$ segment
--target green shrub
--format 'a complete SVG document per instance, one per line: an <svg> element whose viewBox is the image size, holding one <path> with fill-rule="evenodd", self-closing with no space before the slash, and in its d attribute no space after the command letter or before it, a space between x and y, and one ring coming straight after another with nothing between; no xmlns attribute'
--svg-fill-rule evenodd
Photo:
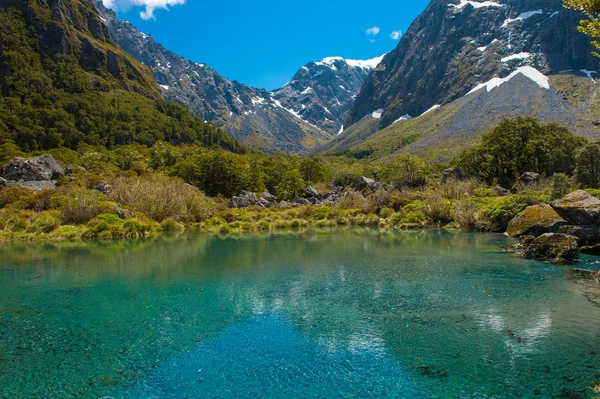
<svg viewBox="0 0 600 399"><path fill-rule="evenodd" d="M166 233L183 233L185 230L185 226L182 224L170 218L168 218L161 223L161 230Z"/></svg>
<svg viewBox="0 0 600 399"><path fill-rule="evenodd" d="M484 214L476 205L472 204L459 203L454 206L452 213L452 217L456 223L462 230L469 231L479 231L485 229L488 223Z"/></svg>
<svg viewBox="0 0 600 399"><path fill-rule="evenodd" d="M113 183L113 188L109 196L113 200L147 216L156 221L161 222L169 218L182 222L199 222L210 218L214 211L214 202L193 187L176 178L155 174L150 176L117 178Z"/></svg>
<svg viewBox="0 0 600 399"><path fill-rule="evenodd" d="M567 175L563 173L558 173L554 175L552 182L552 193L551 195L552 199L558 199L563 197L570 193L576 186L574 179Z"/></svg>
<svg viewBox="0 0 600 399"><path fill-rule="evenodd" d="M27 231L31 233L42 233L46 234L51 232L57 229L61 225L59 217L55 214L47 214L41 214L35 218L33 223L28 227Z"/></svg>
<svg viewBox="0 0 600 399"><path fill-rule="evenodd" d="M445 224L451 220L451 213L452 207L449 201L445 198L437 191L435 191L426 193L424 200L425 204L423 211L427 218L431 220L435 224Z"/></svg>
<svg viewBox="0 0 600 399"><path fill-rule="evenodd" d="M316 220L321 220L330 219L334 214L330 207L323 205L318 207L314 208L313 213L313 218Z"/></svg>
<svg viewBox="0 0 600 399"><path fill-rule="evenodd" d="M103 201L102 195L98 192L81 187L73 186L64 190L65 198L66 196L63 212L63 220L64 224L72 224L77 225L84 224L99 215L109 211L109 207L104 204Z"/></svg>
<svg viewBox="0 0 600 399"><path fill-rule="evenodd" d="M484 210L485 216L489 219L492 224L492 228L496 231L505 231L508 224L515 216L529 206L550 202L550 196L546 195L546 194L533 191L526 191L505 197L490 207Z"/></svg>

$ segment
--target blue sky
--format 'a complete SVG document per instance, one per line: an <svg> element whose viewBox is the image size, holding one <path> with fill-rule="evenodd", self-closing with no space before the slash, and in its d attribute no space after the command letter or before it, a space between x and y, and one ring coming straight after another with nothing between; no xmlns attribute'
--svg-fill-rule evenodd
<svg viewBox="0 0 600 399"><path fill-rule="evenodd" d="M390 51L397 45L398 32L405 32L412 21L425 9L430 0L380 0L372 3L354 0L307 0L295 2L276 0L104 0L106 5L116 10L120 19L127 20L170 50L196 62L205 63L229 78L260 88L274 89L284 85L303 64L330 56L340 56L353 59L369 59Z"/></svg>

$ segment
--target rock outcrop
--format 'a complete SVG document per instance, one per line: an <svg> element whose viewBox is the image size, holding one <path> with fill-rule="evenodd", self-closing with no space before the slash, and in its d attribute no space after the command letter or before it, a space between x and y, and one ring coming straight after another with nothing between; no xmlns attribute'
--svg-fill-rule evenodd
<svg viewBox="0 0 600 399"><path fill-rule="evenodd" d="M553 207L555 211L571 225L596 225L600 224L600 200L583 190L579 190L569 194L560 200L552 202L551 206Z"/></svg>
<svg viewBox="0 0 600 399"><path fill-rule="evenodd" d="M557 233L560 227L568 223L558 215L550 205L543 205L536 205L528 207L509 222L507 232L509 236L516 237L528 235L532 235L536 237L546 233Z"/></svg>
<svg viewBox="0 0 600 399"><path fill-rule="evenodd" d="M26 158L16 158L8 164L4 165L0 171L0 176L3 181L3 185L8 185L26 187L36 191L56 188L56 180L66 174L61 165L50 155L46 154L38 157Z"/></svg>

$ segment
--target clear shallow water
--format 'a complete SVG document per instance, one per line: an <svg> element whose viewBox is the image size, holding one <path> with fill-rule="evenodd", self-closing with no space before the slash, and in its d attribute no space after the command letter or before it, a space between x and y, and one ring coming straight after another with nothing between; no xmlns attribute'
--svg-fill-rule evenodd
<svg viewBox="0 0 600 399"><path fill-rule="evenodd" d="M593 397L589 385L600 380L600 308L588 300L588 287L566 276L563 267L523 260L497 250L508 242L503 236L428 232L380 233L367 231L327 235L249 236L241 239L197 236L136 242L29 245L0 245L0 398L9 398L269 398L553 398ZM578 266L599 269L596 259L587 258Z"/></svg>

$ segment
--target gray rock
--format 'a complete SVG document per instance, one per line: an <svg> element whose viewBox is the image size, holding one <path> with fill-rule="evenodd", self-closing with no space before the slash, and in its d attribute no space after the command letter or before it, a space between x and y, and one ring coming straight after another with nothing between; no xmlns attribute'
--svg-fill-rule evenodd
<svg viewBox="0 0 600 399"><path fill-rule="evenodd" d="M11 186L22 187L28 188L34 191L49 190L54 190L57 186L57 181L20 181L16 182L12 181L7 181L7 185Z"/></svg>
<svg viewBox="0 0 600 399"><path fill-rule="evenodd" d="M498 185L492 189L495 195L501 197L511 195L511 194L510 190L508 190Z"/></svg>
<svg viewBox="0 0 600 399"><path fill-rule="evenodd" d="M96 190L99 192L103 194L108 194L112 191L112 187L109 183L105 182L101 182L97 184Z"/></svg>
<svg viewBox="0 0 600 399"><path fill-rule="evenodd" d="M86 170L85 168L76 164L69 164L66 169L65 171L66 175L72 175L76 173L77 172L85 172Z"/></svg>
<svg viewBox="0 0 600 399"><path fill-rule="evenodd" d="M558 231L560 233L574 236L578 238L578 244L581 246L591 246L600 243L600 226L596 225L587 225L579 226L568 225L564 226L561 226Z"/></svg>
<svg viewBox="0 0 600 399"><path fill-rule="evenodd" d="M1 177L0 178L0 187L3 187L7 185L7 183L6 179L5 179Z"/></svg>
<svg viewBox="0 0 600 399"><path fill-rule="evenodd" d="M546 233L535 239L524 252L524 256L531 259L552 259L573 261L579 259L579 250L577 237L558 233Z"/></svg>
<svg viewBox="0 0 600 399"><path fill-rule="evenodd" d="M522 175L519 178L515 184L513 188L517 189L520 188L529 186L538 183L541 179L541 175L537 173L533 172L527 172Z"/></svg>
<svg viewBox="0 0 600 399"><path fill-rule="evenodd" d="M50 181L58 178L64 175L65 171L51 155L46 154L38 157L26 158L16 158L8 164L4 165L0 173L0 176L10 181Z"/></svg>
<svg viewBox="0 0 600 399"><path fill-rule="evenodd" d="M462 172L460 168L456 166L444 170L443 175L443 181L447 181L453 179L458 180L462 179Z"/></svg>
<svg viewBox="0 0 600 399"><path fill-rule="evenodd" d="M124 219L129 219L133 217L133 213L129 210L123 208L117 205L115 205L111 207L111 211L119 217L119 218Z"/></svg>
<svg viewBox="0 0 600 399"><path fill-rule="evenodd" d="M553 202L551 204L555 211L571 225L596 225L600 224L600 200L588 193L582 190L579 190L569 194L563 198Z"/></svg>
<svg viewBox="0 0 600 399"><path fill-rule="evenodd" d="M311 204L307 199L300 197L295 197L292 201L292 205L297 205L301 206L305 205L309 205Z"/></svg>
<svg viewBox="0 0 600 399"><path fill-rule="evenodd" d="M269 191L265 191L261 194L261 198L266 201L271 202L276 202L277 200L277 198L273 195L268 192Z"/></svg>
<svg viewBox="0 0 600 399"><path fill-rule="evenodd" d="M308 186L303 189L303 193L304 197L309 198L315 198L319 196L319 192L313 187L312 186Z"/></svg>
<svg viewBox="0 0 600 399"><path fill-rule="evenodd" d="M367 190L371 186L376 183L376 181L372 179L363 176L359 178L358 179L354 184L354 188L359 191L363 191Z"/></svg>

